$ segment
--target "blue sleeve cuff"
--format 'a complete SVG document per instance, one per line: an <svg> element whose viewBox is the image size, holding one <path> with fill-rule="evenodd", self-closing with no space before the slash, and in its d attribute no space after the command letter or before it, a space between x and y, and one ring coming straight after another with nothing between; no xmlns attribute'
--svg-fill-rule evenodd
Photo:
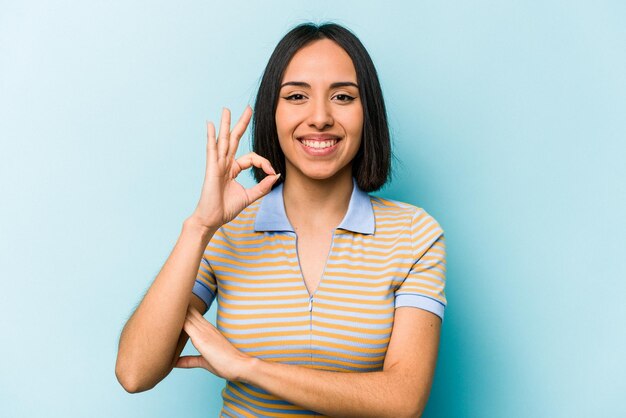
<svg viewBox="0 0 626 418"><path fill-rule="evenodd" d="M444 312L445 306L440 302L434 299L425 296L414 294L404 294L395 296L395 308L407 306L419 308L433 313L440 317L443 323L444 316Z"/></svg>
<svg viewBox="0 0 626 418"><path fill-rule="evenodd" d="M204 284L201 281L197 280L196 281L191 292L201 298L205 303L207 307L207 310L210 309L212 303L215 298L215 294Z"/></svg>

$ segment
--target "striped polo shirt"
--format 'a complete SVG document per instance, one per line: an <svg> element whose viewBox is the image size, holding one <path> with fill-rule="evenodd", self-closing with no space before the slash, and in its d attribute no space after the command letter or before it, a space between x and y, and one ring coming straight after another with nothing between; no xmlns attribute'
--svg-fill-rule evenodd
<svg viewBox="0 0 626 418"><path fill-rule="evenodd" d="M297 250L297 236L286 215L283 200L283 185L278 185L267 195L246 208L233 220L218 230L205 250L193 290L209 307L217 297L217 327L228 340L241 351L264 360L338 372L368 372L381 371L393 325L394 308L410 306L430 311L443 319L445 305L445 246L443 232L436 220L419 207L369 195L358 188L355 182L347 213L334 232L330 251L321 280L313 294L309 294L300 271ZM252 385L228 381L222 393L224 403L221 415L239 417L294 417L319 415L284 401Z"/></svg>

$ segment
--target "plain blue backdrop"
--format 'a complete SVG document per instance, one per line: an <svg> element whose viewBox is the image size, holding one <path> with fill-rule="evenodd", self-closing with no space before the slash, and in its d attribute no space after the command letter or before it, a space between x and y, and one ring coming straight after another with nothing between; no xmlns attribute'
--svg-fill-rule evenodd
<svg viewBox="0 0 626 418"><path fill-rule="evenodd" d="M378 194L422 206L444 226L449 244L447 306L436 377L425 417L550 417L625 416L622 397L626 391L625 341L626 252L626 3L619 1L418 1L414 2L300 1L1 1L0 9L0 417L211 417L220 410L222 381L203 370L176 370L150 392L128 395L115 380L114 371L118 337L124 323L163 264L198 199L204 171L205 119L217 119L222 105L239 114L253 100L262 71L276 42L297 22L331 20L348 26L362 39L376 63L383 86L397 158L394 181ZM239 151L248 150L247 138Z"/></svg>

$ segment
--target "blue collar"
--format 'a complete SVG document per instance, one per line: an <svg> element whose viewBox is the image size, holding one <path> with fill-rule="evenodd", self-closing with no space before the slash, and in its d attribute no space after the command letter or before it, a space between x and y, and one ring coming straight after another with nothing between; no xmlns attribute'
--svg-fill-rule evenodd
<svg viewBox="0 0 626 418"><path fill-rule="evenodd" d="M270 193L263 197L255 219L254 230L258 232L265 231L286 231L295 232L287 217L284 205L283 194L283 185L282 183L273 189ZM363 234L374 234L375 228L375 221L373 209L369 195L360 189L354 180L354 184L347 212L343 220L337 228Z"/></svg>

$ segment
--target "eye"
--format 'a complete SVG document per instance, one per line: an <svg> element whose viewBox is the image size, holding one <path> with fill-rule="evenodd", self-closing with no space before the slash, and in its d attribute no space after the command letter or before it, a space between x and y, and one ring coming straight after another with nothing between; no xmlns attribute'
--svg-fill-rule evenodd
<svg viewBox="0 0 626 418"><path fill-rule="evenodd" d="M303 94L297 93L295 93L284 97L285 100L292 101L301 101L305 99L306 98Z"/></svg>
<svg viewBox="0 0 626 418"><path fill-rule="evenodd" d="M334 98L341 102L347 103L351 102L355 100L355 97L345 94L339 94L334 97Z"/></svg>

